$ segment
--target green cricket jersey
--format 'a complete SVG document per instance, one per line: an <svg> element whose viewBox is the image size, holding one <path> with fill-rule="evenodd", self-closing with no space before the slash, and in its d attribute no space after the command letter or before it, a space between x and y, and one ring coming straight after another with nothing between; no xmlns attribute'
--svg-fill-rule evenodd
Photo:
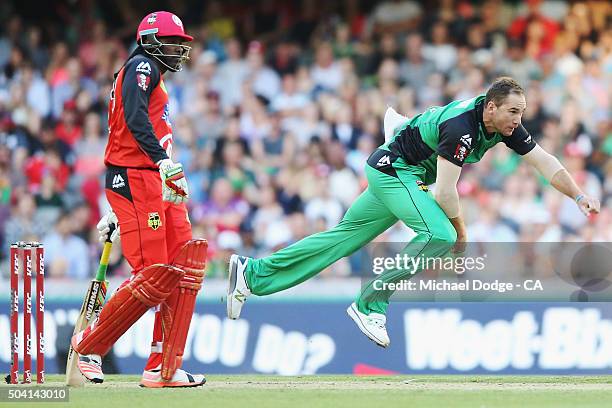
<svg viewBox="0 0 612 408"><path fill-rule="evenodd" d="M410 119L403 127L396 131L395 136L377 149L368 160L369 165L387 174L394 175L395 169L404 168L421 177L425 184L435 183L437 158L438 154L458 166L468 163L478 162L486 152L498 143L503 142L521 156L532 150L536 144L531 136L521 124L510 137L505 137L499 133L488 134L483 122L484 94L468 100L454 101L443 107L434 106Z"/></svg>

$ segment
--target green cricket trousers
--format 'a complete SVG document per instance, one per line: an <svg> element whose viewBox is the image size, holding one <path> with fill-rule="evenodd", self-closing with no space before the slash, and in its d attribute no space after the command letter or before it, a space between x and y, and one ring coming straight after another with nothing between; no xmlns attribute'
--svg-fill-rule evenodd
<svg viewBox="0 0 612 408"><path fill-rule="evenodd" d="M409 256L437 257L443 255L456 240L456 231L423 182L424 168L407 165L399 158L390 156L390 152L378 148L369 158L365 169L368 182L368 187L349 208L340 223L332 229L309 236L264 258L250 260L245 271L246 282L254 295L268 295L294 286L314 276L339 259L348 256L368 243L399 220L403 222L417 234L403 252ZM385 314L392 291L382 290L379 282L375 291L372 281L363 287L356 301L359 311L366 314L375 313ZM375 279L391 283L410 277L414 272L393 269L385 271Z"/></svg>

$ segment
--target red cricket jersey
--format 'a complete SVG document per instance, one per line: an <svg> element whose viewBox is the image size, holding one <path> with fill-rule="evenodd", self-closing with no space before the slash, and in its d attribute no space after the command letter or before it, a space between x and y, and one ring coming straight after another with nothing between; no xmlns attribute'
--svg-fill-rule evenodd
<svg viewBox="0 0 612 408"><path fill-rule="evenodd" d="M163 76L154 60L142 54L135 54L121 69L116 76L111 93L108 118L109 122L109 138L106 149L104 161L105 165L132 168L144 168L157 169L156 162L171 157L172 143L172 128L169 120L168 101L168 95L163 82Z"/></svg>

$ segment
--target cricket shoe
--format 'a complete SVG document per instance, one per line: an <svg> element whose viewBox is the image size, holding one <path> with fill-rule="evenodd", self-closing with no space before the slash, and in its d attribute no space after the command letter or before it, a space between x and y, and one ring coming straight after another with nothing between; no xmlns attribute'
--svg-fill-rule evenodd
<svg viewBox="0 0 612 408"><path fill-rule="evenodd" d="M368 315L360 312L357 308L356 303L352 303L347 310L347 314L352 318L359 328L367 337L378 345L384 348L388 347L390 343L385 324L386 324L386 319L385 315L376 313L371 313Z"/></svg>
<svg viewBox="0 0 612 408"><path fill-rule="evenodd" d="M79 370L84 377L88 380L94 383L102 383L104 380L104 375L102 369L102 360L100 355L91 354L89 355L79 355L77 365Z"/></svg>
<svg viewBox="0 0 612 408"><path fill-rule="evenodd" d="M96 354L82 355L78 354L78 358L77 366L82 375L88 380L95 383L102 383L104 380L104 375L102 369L102 360L101 356ZM71 345L75 353L78 353L77 348L78 345L84 337L85 332L91 330L91 327L87 327L86 329L78 333L71 338Z"/></svg>
<svg viewBox="0 0 612 408"><path fill-rule="evenodd" d="M151 370L145 370L140 383L140 387L151 388L177 388L196 387L204 385L206 382L204 375L193 375L181 369L176 370L171 380L167 381L161 377L161 368L156 368Z"/></svg>
<svg viewBox="0 0 612 408"><path fill-rule="evenodd" d="M227 316L231 319L238 319L245 301L251 292L247 285L244 273L247 265L250 259L248 258L234 254L230 257L229 268L229 277L228 275L229 282L227 296Z"/></svg>

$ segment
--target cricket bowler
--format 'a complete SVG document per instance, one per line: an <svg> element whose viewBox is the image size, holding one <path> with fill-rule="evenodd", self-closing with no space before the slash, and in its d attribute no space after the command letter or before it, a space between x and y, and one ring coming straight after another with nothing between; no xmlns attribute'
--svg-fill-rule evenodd
<svg viewBox="0 0 612 408"><path fill-rule="evenodd" d="M264 296L290 288L314 276L339 259L353 253L400 220L417 234L405 249L407 256L439 257L445 254L451 246L460 251L467 241L466 228L461 213L457 186L463 163L477 163L489 149L501 142L521 156L560 192L572 198L585 215L599 212L600 204L597 199L585 194L557 158L543 150L521 124L521 119L526 107L524 91L516 81L506 76L496 80L485 94L466 100L453 102L441 107L432 107L410 119L404 118L398 126L392 126L392 136L369 156L365 169L368 186L347 211L340 223L330 230L312 235L264 258L253 259L233 254L230 259L227 313L229 318L237 319L247 297L252 294ZM386 347L391 343L386 328L386 313L392 290L375 290L371 282L363 288L355 301L347 309L348 314L367 337L379 346ZM413 271L401 270L387 270L376 278L384 284L408 278ZM435 197L426 186L436 183Z"/></svg>
<svg viewBox="0 0 612 408"><path fill-rule="evenodd" d="M100 360L121 336L150 308L156 308L152 347L139 385L150 388L199 386L205 383L204 375L193 375L181 369L184 348L197 296L203 282L207 248L207 241L193 238L185 202L189 197L188 187L181 164L171 160L173 138L168 109L168 96L162 76L167 72L178 72L189 57L190 46L184 45L194 39L185 33L180 17L164 10L146 15L138 27L136 38L138 46L115 76L109 104L109 137L105 152L106 178L105 193L113 211L103 217L98 226L103 239L107 238L109 224L117 223L118 227L112 239L120 233L122 252L133 269L131 278L124 282L104 306L97 320L72 338L71 344L79 355L78 368L86 379L100 383L104 378Z"/></svg>

